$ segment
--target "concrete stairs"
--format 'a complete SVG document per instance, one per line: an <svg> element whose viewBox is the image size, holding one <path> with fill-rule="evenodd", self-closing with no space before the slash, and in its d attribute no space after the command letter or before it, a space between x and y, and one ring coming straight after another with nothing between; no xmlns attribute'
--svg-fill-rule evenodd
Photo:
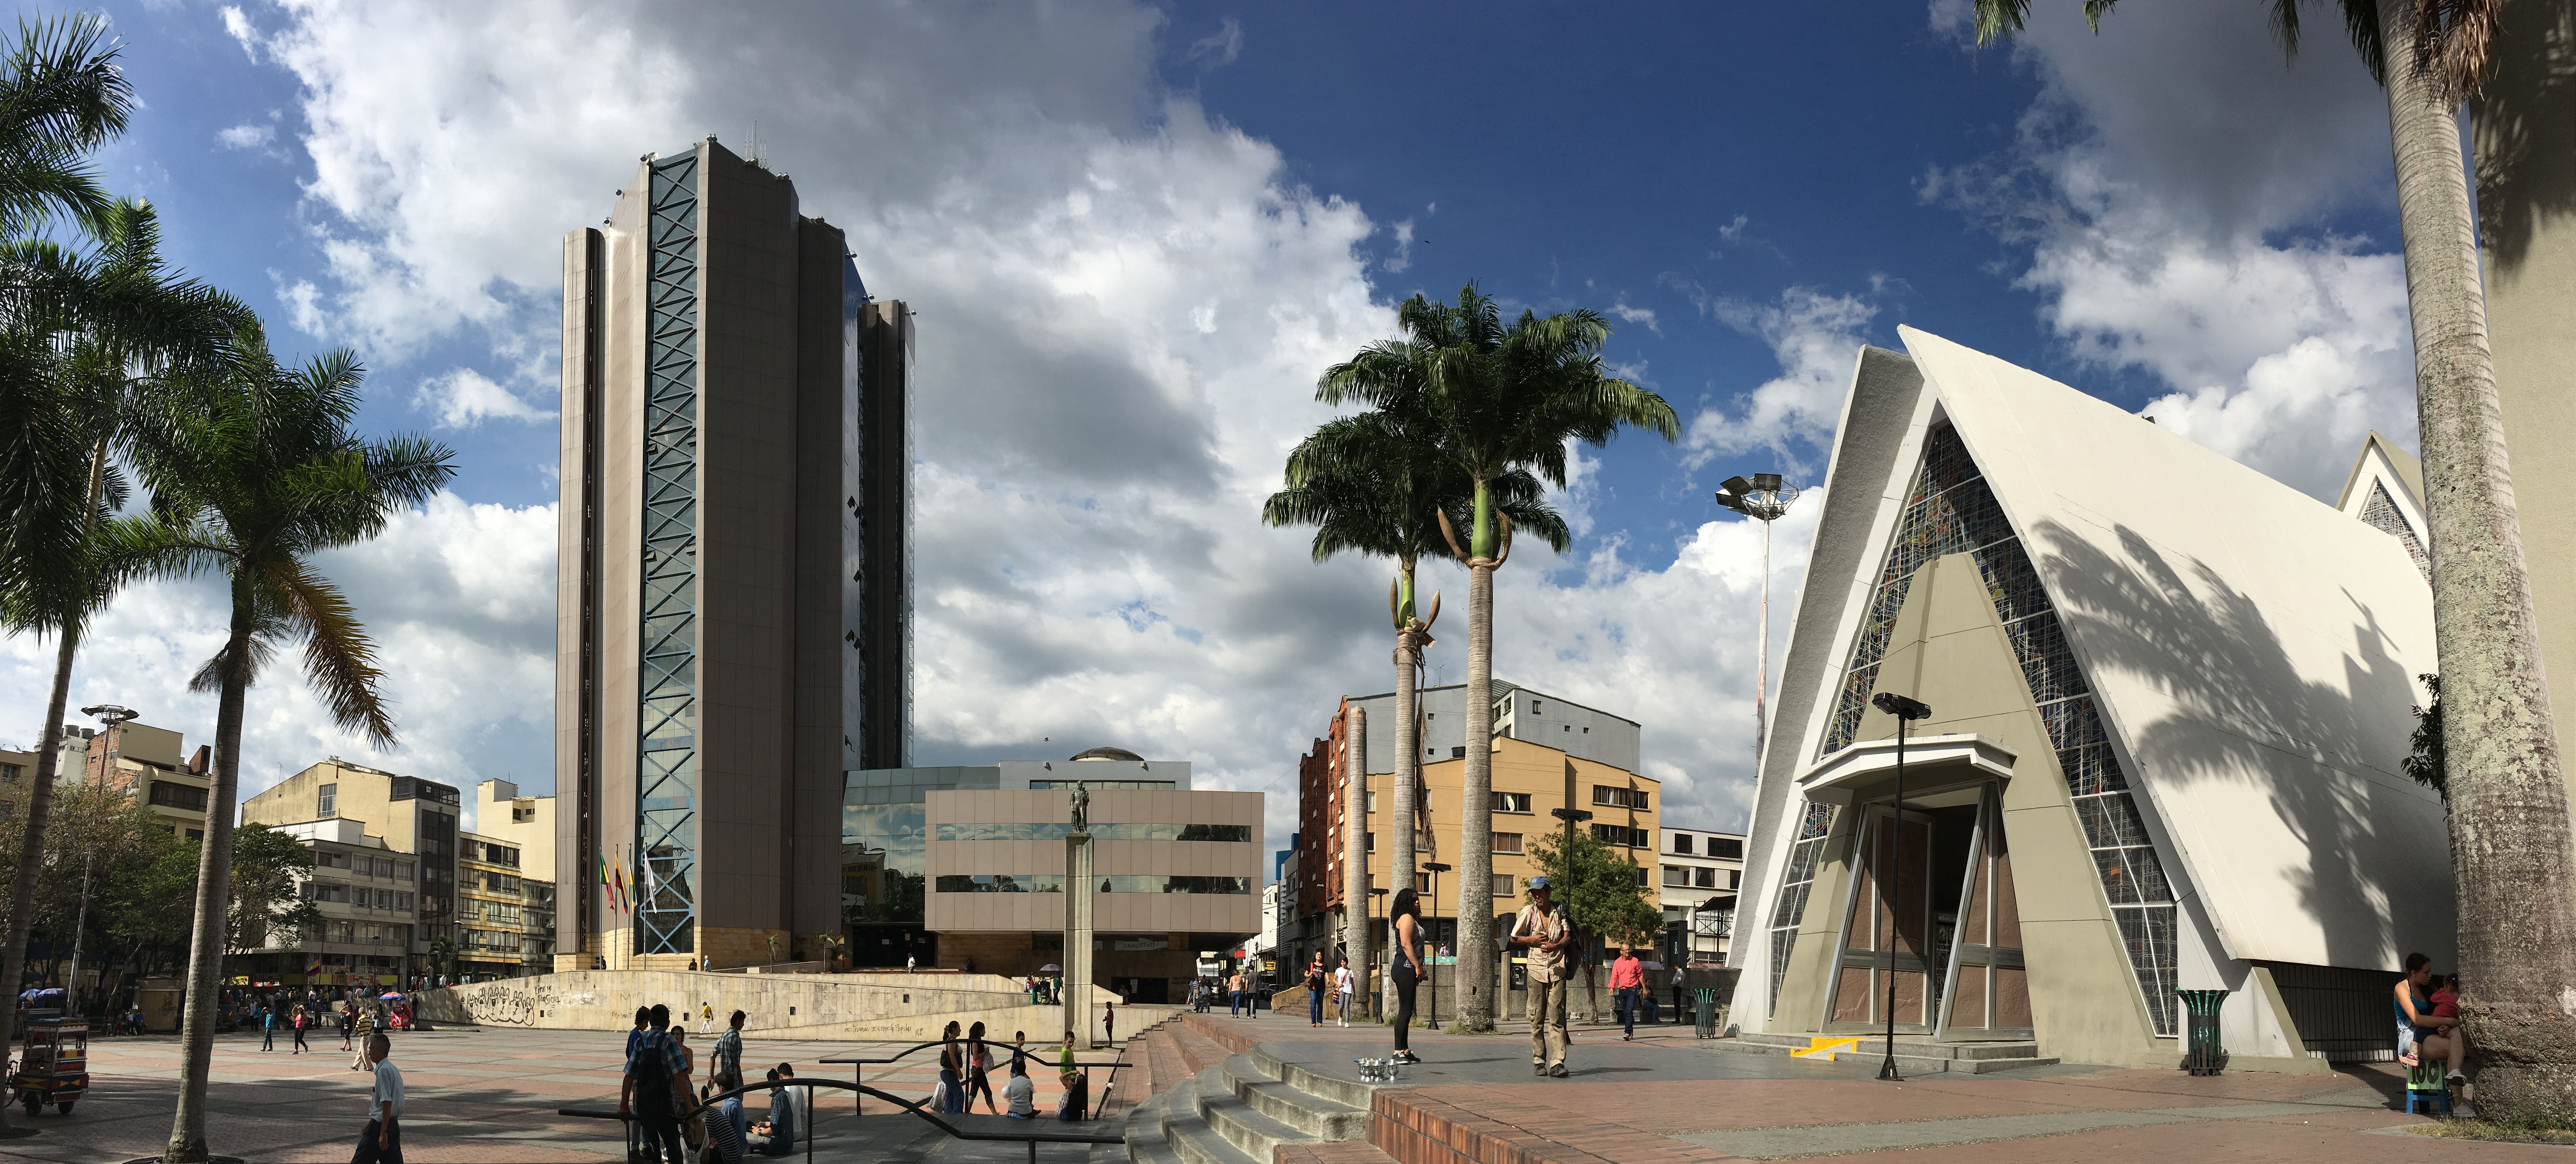
<svg viewBox="0 0 2576 1164"><path fill-rule="evenodd" d="M1134 1164L1270 1164L1303 1157L1305 1145L1341 1145L1337 1159L1387 1158L1366 1146L1372 1086L1321 1074L1261 1052L1248 1036L1217 1030L1224 1042L1187 1020L1158 1028L1131 1046L1151 1078L1151 1094L1113 1118L1122 1118L1126 1160ZM1093 1164L1113 1164L1095 1151Z"/></svg>
<svg viewBox="0 0 2576 1164"><path fill-rule="evenodd" d="M1908 1076L1942 1073L1985 1073L2056 1064L2057 1058L2039 1056L2036 1042L1936 1042L1926 1038L1898 1035L1893 1044L1898 1071ZM1817 1036L1808 1034L1747 1032L1734 1039L1711 1044L1740 1053L1783 1055L1808 1051L1802 1057L1871 1064L1883 1063L1888 1047L1885 1036L1869 1036L1830 1050L1812 1050L1818 1043L1838 1043L1853 1036Z"/></svg>

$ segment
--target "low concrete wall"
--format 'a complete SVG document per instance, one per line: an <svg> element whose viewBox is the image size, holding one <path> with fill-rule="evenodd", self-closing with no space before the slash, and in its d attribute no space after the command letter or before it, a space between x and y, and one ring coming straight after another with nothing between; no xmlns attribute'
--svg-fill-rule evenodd
<svg viewBox="0 0 2576 1164"><path fill-rule="evenodd" d="M542 1029L621 1031L631 1029L635 1009L662 1003L694 1033L702 1004L713 1009L719 1031L732 1010L745 1010L747 1032L792 1032L800 1037L896 1038L916 1033L933 1039L947 1020L984 1021L991 1028L1048 1031L1050 1041L1061 1037L1061 1009L1029 1006L1019 983L993 975L901 975L751 974L657 970L588 970L442 988L419 993L417 1012L428 1021Z"/></svg>

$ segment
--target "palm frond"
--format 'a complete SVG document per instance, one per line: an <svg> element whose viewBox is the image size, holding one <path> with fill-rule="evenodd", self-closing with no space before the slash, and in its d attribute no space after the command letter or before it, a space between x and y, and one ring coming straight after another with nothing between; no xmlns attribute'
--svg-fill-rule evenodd
<svg viewBox="0 0 2576 1164"><path fill-rule="evenodd" d="M286 608L286 620L304 636L306 673L341 729L361 732L376 748L389 748L395 743L394 722L377 685L384 674L375 663L373 643L355 617L354 608L332 584L303 562L281 562L272 567L264 583Z"/></svg>

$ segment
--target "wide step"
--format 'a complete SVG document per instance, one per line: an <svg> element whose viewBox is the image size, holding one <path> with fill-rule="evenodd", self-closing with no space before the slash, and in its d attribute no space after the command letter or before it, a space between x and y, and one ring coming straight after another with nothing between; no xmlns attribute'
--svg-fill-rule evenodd
<svg viewBox="0 0 2576 1164"><path fill-rule="evenodd" d="M1164 1104L1161 1126L1164 1139L1181 1164L1265 1164L1272 1158L1266 1150L1257 1157L1227 1140L1205 1117L1198 1092L1198 1081L1194 1079L1179 1084L1160 1098Z"/></svg>

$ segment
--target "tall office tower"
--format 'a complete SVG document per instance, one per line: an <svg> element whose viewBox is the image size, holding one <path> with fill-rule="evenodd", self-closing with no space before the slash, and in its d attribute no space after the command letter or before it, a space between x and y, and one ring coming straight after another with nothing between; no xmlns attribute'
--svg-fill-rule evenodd
<svg viewBox="0 0 2576 1164"><path fill-rule="evenodd" d="M708 140L676 155L646 155L603 226L565 235L557 703L558 968L724 966L770 960L770 938L838 932L840 813L844 770L903 766L908 748L910 605L908 389L911 337L905 305L868 296L838 228L802 214L791 181Z"/></svg>

